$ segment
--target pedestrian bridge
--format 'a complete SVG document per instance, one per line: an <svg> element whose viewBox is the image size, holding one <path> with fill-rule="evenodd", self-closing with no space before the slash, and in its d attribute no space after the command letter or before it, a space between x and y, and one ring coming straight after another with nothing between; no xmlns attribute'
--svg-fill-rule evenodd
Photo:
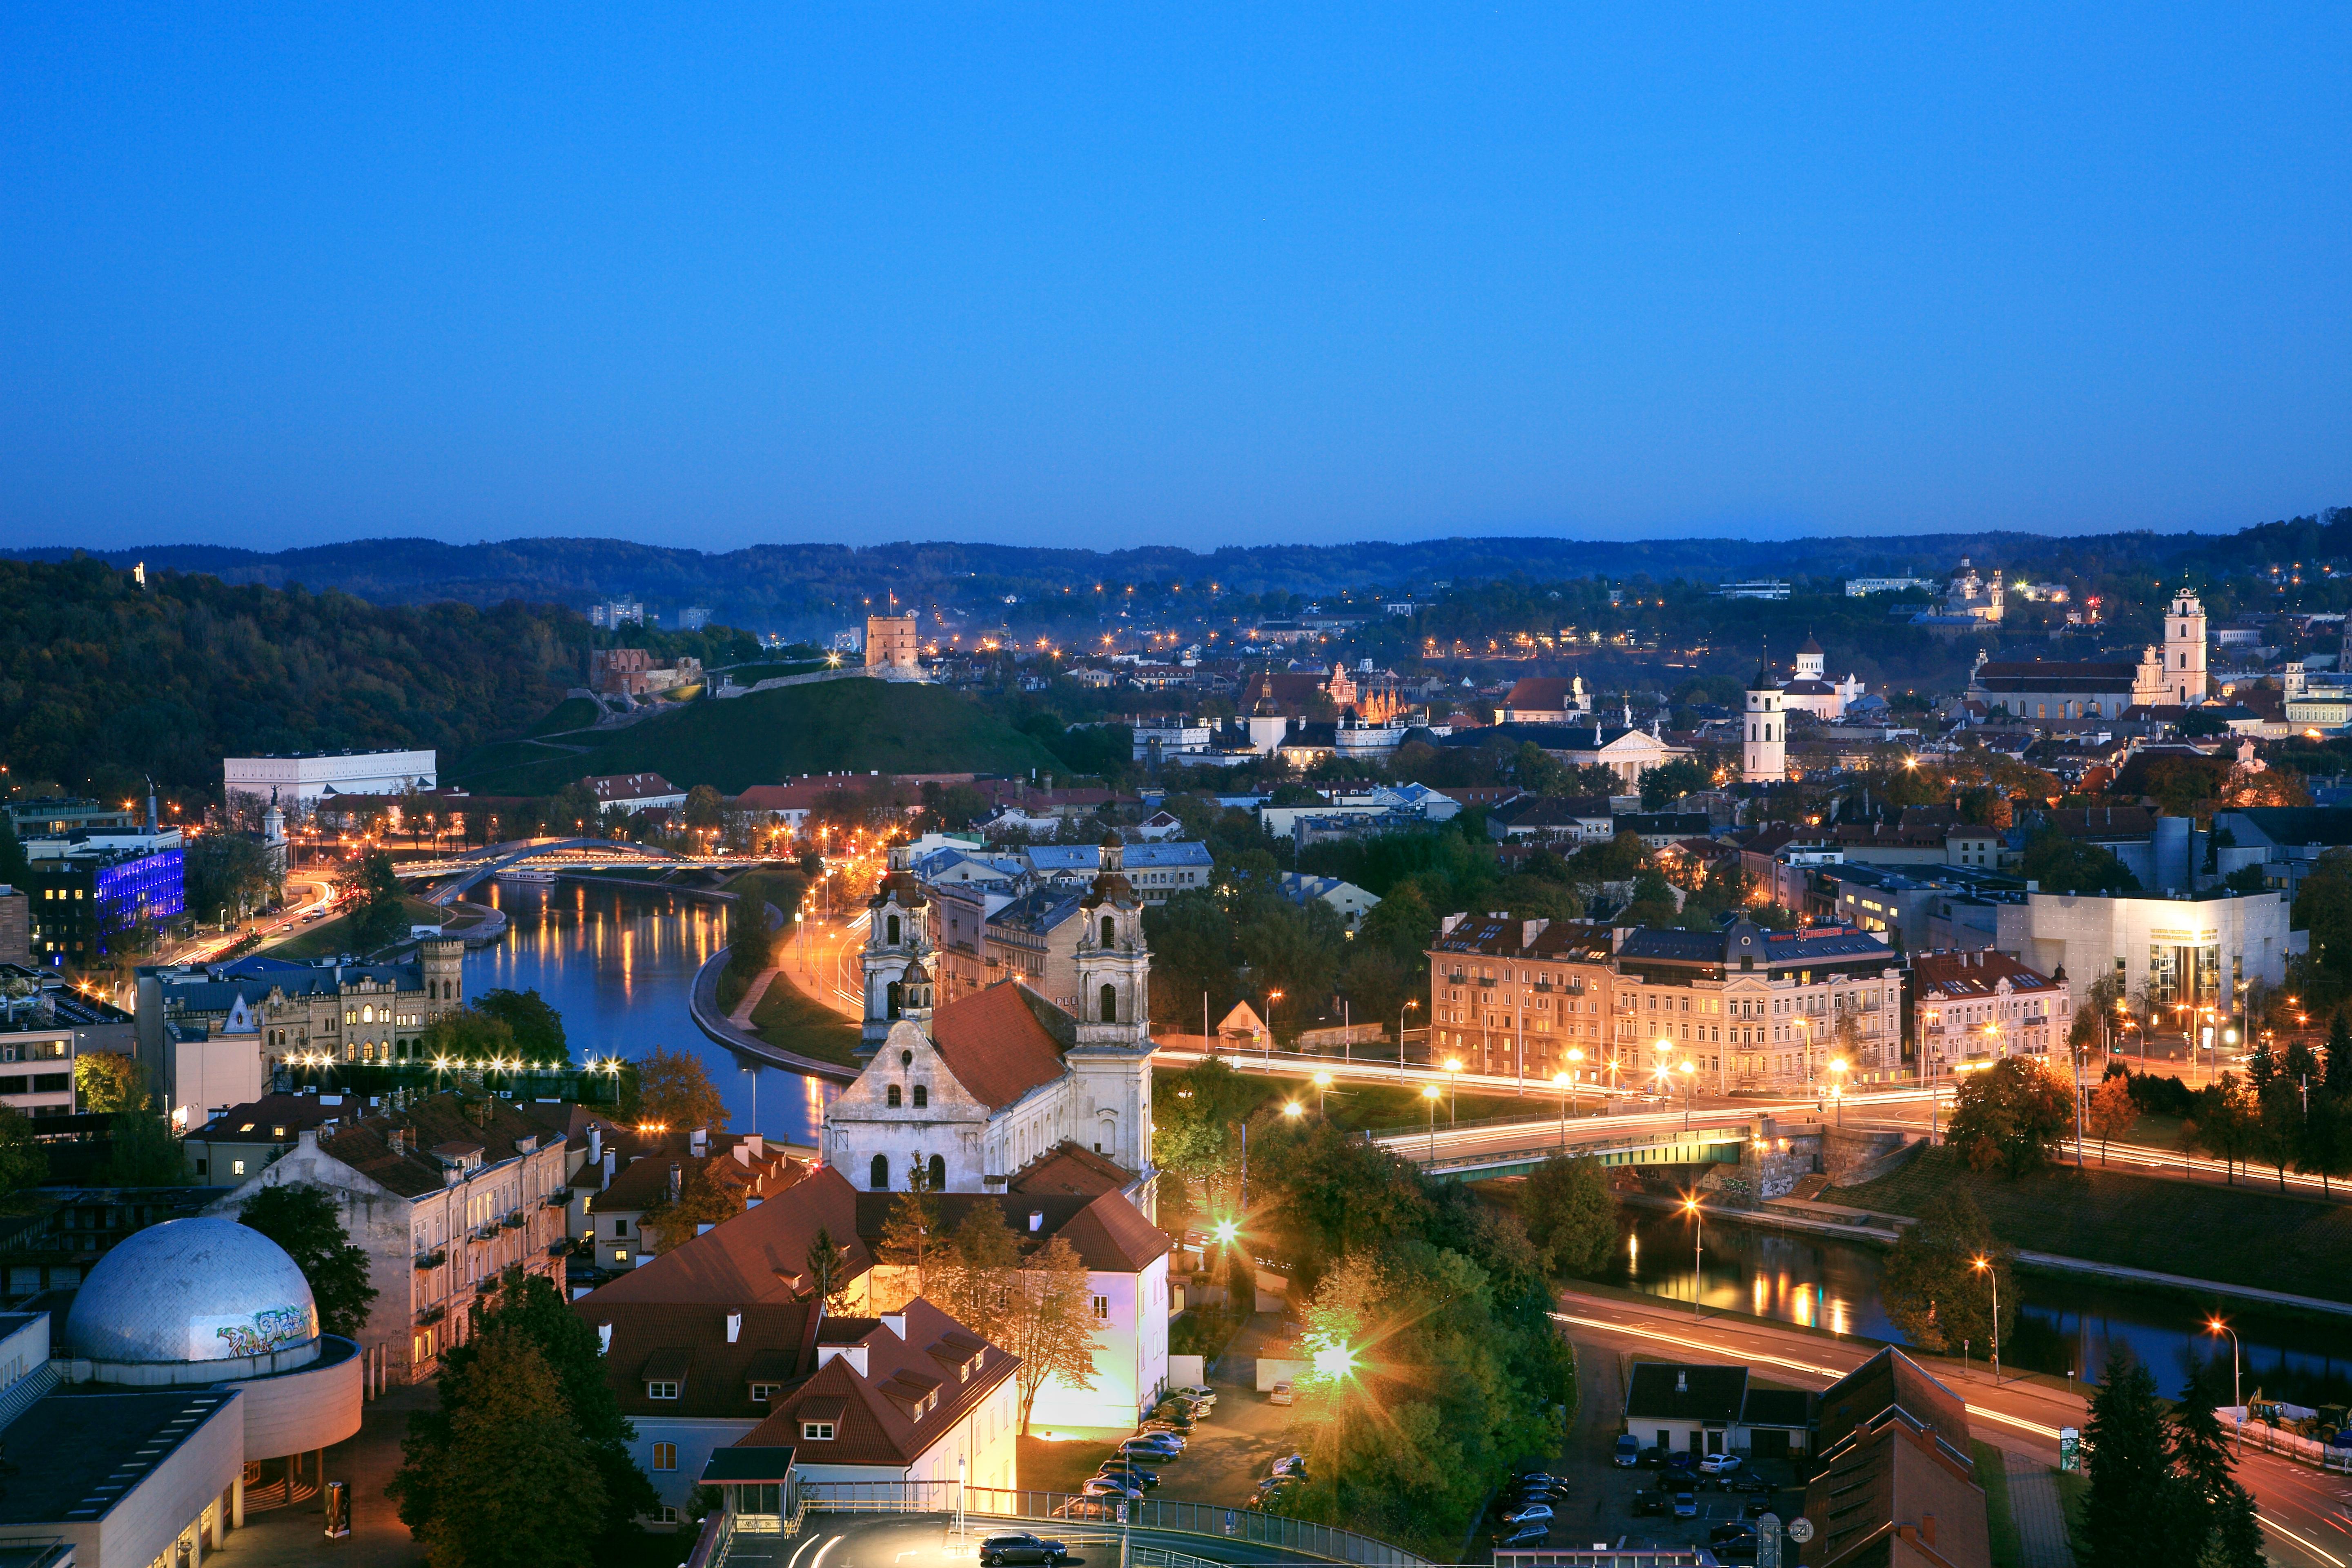
<svg viewBox="0 0 2352 1568"><path fill-rule="evenodd" d="M395 862L393 871L401 879L439 883L426 896L429 902L446 904L485 879L509 870L573 872L621 869L698 869L740 870L761 865L790 862L794 857L682 855L647 846L585 837L510 840L457 856Z"/></svg>
<svg viewBox="0 0 2352 1568"><path fill-rule="evenodd" d="M1756 1139L1765 1136L1764 1118L1750 1109L1727 1110L1685 1115L1611 1115L1440 1127L1432 1131L1401 1131L1377 1137L1374 1142L1440 1179L1468 1180L1529 1174L1555 1153L1591 1156L1605 1165L1679 1165L1741 1163Z"/></svg>

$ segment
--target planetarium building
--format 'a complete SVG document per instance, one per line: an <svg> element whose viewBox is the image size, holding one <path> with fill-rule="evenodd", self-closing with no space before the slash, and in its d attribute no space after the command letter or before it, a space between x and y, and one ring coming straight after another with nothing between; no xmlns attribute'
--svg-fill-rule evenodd
<svg viewBox="0 0 2352 1568"><path fill-rule="evenodd" d="M359 1430L362 1399L362 1364L352 1342L320 1332L316 1303L299 1268L263 1234L229 1219L205 1217L163 1223L124 1238L92 1268L66 1313L62 1344L48 1345L49 1313L0 1316L0 1361L40 1369L0 1391L0 1442L10 1454L45 1456L0 1496L0 1543L49 1531L77 1568L196 1562L252 1509L279 1506L318 1495L325 1449Z"/></svg>

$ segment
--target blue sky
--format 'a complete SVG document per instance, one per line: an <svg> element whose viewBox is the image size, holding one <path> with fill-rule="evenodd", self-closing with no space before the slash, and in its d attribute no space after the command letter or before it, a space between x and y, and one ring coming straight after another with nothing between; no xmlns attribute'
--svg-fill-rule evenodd
<svg viewBox="0 0 2352 1568"><path fill-rule="evenodd" d="M217 542L270 548L369 535L595 534L715 548L763 540L966 538L1076 544L1320 542L1519 531L1601 536L2236 527L2352 497L2352 7L1237 6L887 6L8 7L0 31L0 544Z"/></svg>

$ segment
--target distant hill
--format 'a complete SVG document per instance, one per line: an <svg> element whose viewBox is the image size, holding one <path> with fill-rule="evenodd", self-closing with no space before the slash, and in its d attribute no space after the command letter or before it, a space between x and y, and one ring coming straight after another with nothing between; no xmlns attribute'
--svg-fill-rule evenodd
<svg viewBox="0 0 2352 1568"><path fill-rule="evenodd" d="M773 689L730 700L699 701L620 731L553 736L541 743L511 742L484 746L444 769L449 782L480 793L547 794L583 776L655 771L683 789L706 783L728 794L803 774L845 771L890 773L1070 771L1036 740L1013 729L967 697L940 688L856 679ZM556 746L586 748L578 752L554 752Z"/></svg>
<svg viewBox="0 0 2352 1568"><path fill-rule="evenodd" d="M2339 509L2229 533L2132 531L2064 537L2002 531L1764 541L1743 539L1596 540L1531 535L1320 546L1270 545L1196 552L1169 546L1102 552L1019 545L900 542L858 548L831 544L772 544L718 553L599 539L522 539L459 546L419 539L367 540L268 553L206 545L164 545L102 552L108 563L215 574L227 583L335 588L381 604L458 601L482 607L513 599L583 606L601 597L632 594L667 615L688 604L708 606L728 624L803 636L855 623L894 594L902 605L949 607L969 621L1006 617L1005 605L1086 606L1100 584L1214 584L1223 595L1331 595L1351 589L1410 593L1446 580L1613 578L1707 581L1766 574L1803 578L1945 572L1961 556L2023 571L2197 568L2240 571L2261 561L2352 556L2352 511ZM7 552L24 560L63 560L69 547Z"/></svg>

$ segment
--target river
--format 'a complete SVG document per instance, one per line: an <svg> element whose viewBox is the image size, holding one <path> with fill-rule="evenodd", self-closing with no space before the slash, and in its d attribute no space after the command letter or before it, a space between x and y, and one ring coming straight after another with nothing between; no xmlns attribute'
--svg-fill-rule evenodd
<svg viewBox="0 0 2352 1568"><path fill-rule="evenodd" d="M706 1038L690 1019L688 1003L695 973L725 942L726 906L712 900L603 884L562 880L553 884L489 883L470 896L505 910L510 923L501 941L467 953L463 981L470 995L493 988L534 989L562 1015L572 1058L639 1058L656 1046L698 1055L728 1104L733 1128L798 1144L814 1145L824 1106L835 1087L770 1067L754 1072L732 1052Z"/></svg>
<svg viewBox="0 0 2352 1568"><path fill-rule="evenodd" d="M2201 1360L2214 1355L2217 1339L2200 1331L2207 1304L2220 1310L2237 1331L2243 1349L2243 1386L2306 1405L2352 1400L2352 1317L2334 1321L2265 1311L2250 1304L2220 1300L2209 1304L2058 1276L2018 1274L2019 1325L2002 1352L2005 1366L2063 1374L2103 1369L2111 1348L2122 1343L2153 1371L2167 1395L2179 1393ZM1701 1304L1888 1341L1903 1339L1881 1310L1876 1290L1881 1253L1865 1246L1722 1222L1705 1227ZM1693 1295L1693 1230L1681 1215L1643 1215L1635 1219L1619 1250L1610 1282L1687 1303ZM2218 1339L2226 1403L2230 1342Z"/></svg>

